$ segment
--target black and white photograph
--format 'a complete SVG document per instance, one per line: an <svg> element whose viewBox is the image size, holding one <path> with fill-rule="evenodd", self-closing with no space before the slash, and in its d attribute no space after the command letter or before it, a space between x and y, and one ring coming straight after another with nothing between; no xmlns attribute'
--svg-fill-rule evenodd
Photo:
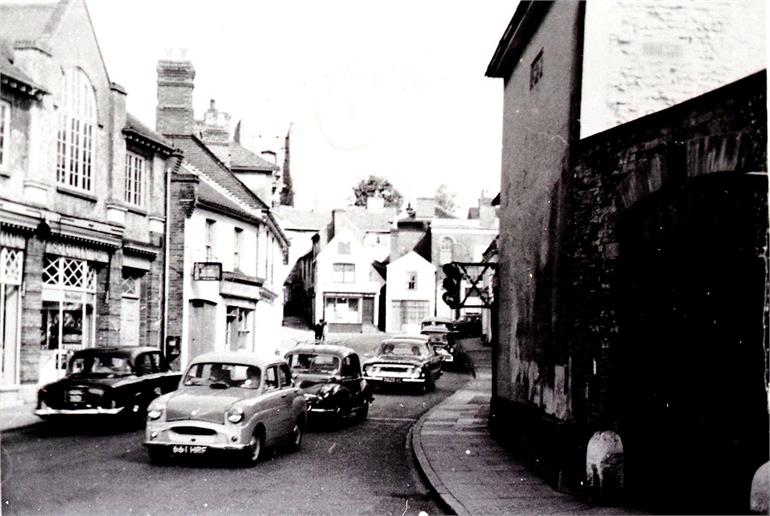
<svg viewBox="0 0 770 516"><path fill-rule="evenodd" d="M0 0L0 515L507 515L770 514L770 216L768 208L767 0Z"/></svg>

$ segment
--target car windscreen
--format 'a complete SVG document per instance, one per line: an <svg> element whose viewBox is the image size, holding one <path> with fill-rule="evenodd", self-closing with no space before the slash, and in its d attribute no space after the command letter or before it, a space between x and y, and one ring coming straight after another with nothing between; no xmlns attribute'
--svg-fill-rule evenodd
<svg viewBox="0 0 770 516"><path fill-rule="evenodd" d="M289 364L292 369L298 373L319 374L334 374L339 370L340 360L336 355L316 353L294 353L289 356Z"/></svg>
<svg viewBox="0 0 770 516"><path fill-rule="evenodd" d="M99 355L75 356L70 360L68 368L68 374L79 375L114 376L123 376L132 374L132 368L128 357L124 355L104 353Z"/></svg>
<svg viewBox="0 0 770 516"><path fill-rule="evenodd" d="M190 366L184 378L183 383L186 386L205 386L219 388L240 387L238 388L256 389L260 387L262 375L259 367L241 364L231 363L212 362L210 363L197 363Z"/></svg>
<svg viewBox="0 0 770 516"><path fill-rule="evenodd" d="M385 342L380 345L379 354L382 355L397 355L420 356L428 356L429 351L424 344L411 342Z"/></svg>

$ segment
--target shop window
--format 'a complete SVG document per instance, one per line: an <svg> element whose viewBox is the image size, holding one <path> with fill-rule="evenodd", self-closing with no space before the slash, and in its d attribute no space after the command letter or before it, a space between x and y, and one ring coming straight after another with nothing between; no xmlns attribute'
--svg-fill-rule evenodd
<svg viewBox="0 0 770 516"><path fill-rule="evenodd" d="M94 145L96 122L96 101L93 87L85 73L79 69L70 69L63 74L59 112L59 123L57 139L57 182L68 187L89 191L93 189L92 183L94 156Z"/></svg>
<svg viewBox="0 0 770 516"><path fill-rule="evenodd" d="M253 310L251 309L234 306L227 306L226 332L225 339L231 351L244 350L253 350Z"/></svg>
<svg viewBox="0 0 770 516"><path fill-rule="evenodd" d="M21 294L23 251L15 249L0 247L0 386L13 385L18 383L17 359L20 347Z"/></svg>

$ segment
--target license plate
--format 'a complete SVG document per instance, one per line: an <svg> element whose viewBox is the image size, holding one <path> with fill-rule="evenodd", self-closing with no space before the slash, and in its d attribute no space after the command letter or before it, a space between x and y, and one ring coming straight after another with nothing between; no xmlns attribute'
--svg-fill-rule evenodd
<svg viewBox="0 0 770 516"><path fill-rule="evenodd" d="M384 380L383 381L387 383L398 383L402 380L400 378L386 377L382 379Z"/></svg>
<svg viewBox="0 0 770 516"><path fill-rule="evenodd" d="M69 392L68 397L68 401L71 402L82 402L83 398L83 396L82 392L78 391L72 391L74 392Z"/></svg>
<svg viewBox="0 0 770 516"><path fill-rule="evenodd" d="M206 446L194 445L176 445L172 447L172 453L177 454L193 454L193 455L206 453L204 452L208 451Z"/></svg>

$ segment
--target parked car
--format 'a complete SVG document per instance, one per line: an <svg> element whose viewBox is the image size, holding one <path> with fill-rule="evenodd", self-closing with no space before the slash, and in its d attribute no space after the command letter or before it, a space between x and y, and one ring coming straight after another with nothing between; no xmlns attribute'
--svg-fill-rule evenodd
<svg viewBox="0 0 770 516"><path fill-rule="evenodd" d="M454 344L454 337L452 333L446 326L432 325L428 325L421 330L421 334L427 336L429 340L429 345L433 348L434 352L441 357L444 365L451 365L456 362L455 358L456 352Z"/></svg>
<svg viewBox="0 0 770 516"><path fill-rule="evenodd" d="M451 332L454 331L454 324L452 319L444 317L439 317L435 316L426 318L421 321L421 330L429 326L442 326L446 328Z"/></svg>
<svg viewBox="0 0 770 516"><path fill-rule="evenodd" d="M441 376L441 357L437 355L429 344L429 337L422 335L392 337L384 340L380 345L375 356L365 362L363 367L364 379L376 386L387 384L406 384L417 385L425 392L434 388L436 380Z"/></svg>
<svg viewBox="0 0 770 516"><path fill-rule="evenodd" d="M228 452L243 459L250 465L257 463L266 447L286 442L294 450L300 447L306 419L306 404L300 389L294 386L288 364L278 355L237 352L215 352L200 355L192 360L183 377L178 390L155 399L148 408L145 445L152 462L163 462L171 456L202 456L220 452Z"/></svg>
<svg viewBox="0 0 770 516"><path fill-rule="evenodd" d="M295 382L302 390L308 405L308 413L311 418L323 417L335 424L339 424L344 418L353 416L358 420L366 419L370 404L373 400L371 386L362 378L361 364L358 354L352 349L344 346L331 344L316 345L300 344L289 351L285 357L291 368Z"/></svg>
<svg viewBox="0 0 770 516"><path fill-rule="evenodd" d="M458 338L475 337L480 337L482 332L481 316L478 314L465 314L458 319L454 321L454 327Z"/></svg>
<svg viewBox="0 0 770 516"><path fill-rule="evenodd" d="M106 347L90 348L74 352L68 363L66 377L39 388L37 405L34 413L44 419L63 416L131 416L141 421L150 402L158 396L176 389L181 376L180 372L171 371L161 351L155 347Z"/></svg>

